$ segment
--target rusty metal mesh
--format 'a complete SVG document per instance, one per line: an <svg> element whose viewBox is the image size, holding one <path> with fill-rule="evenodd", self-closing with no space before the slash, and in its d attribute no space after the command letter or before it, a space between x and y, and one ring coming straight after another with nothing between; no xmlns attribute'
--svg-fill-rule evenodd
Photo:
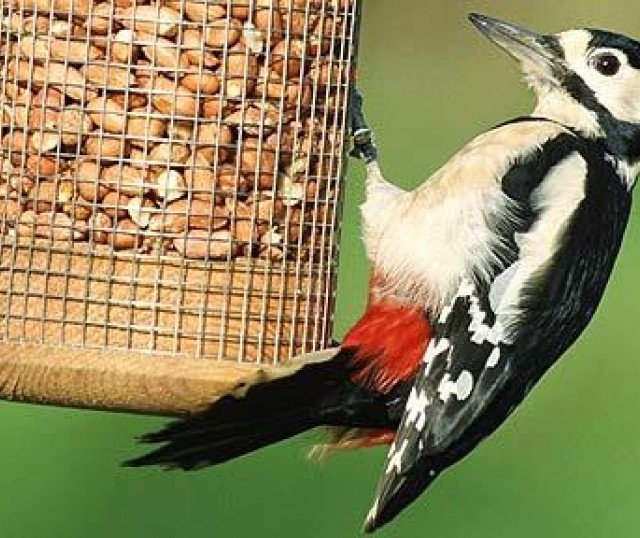
<svg viewBox="0 0 640 538"><path fill-rule="evenodd" d="M355 53L358 6L356 0L107 0L0 0L0 96L2 153L0 159L0 341L148 351L157 354L272 362L325 346L331 335L348 89Z"/></svg>

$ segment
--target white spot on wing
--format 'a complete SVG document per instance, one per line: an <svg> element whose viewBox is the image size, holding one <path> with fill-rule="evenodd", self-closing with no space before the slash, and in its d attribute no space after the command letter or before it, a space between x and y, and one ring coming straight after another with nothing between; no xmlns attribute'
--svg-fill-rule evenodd
<svg viewBox="0 0 640 538"><path fill-rule="evenodd" d="M448 305L442 309L442 310L439 317L439 323L442 324L446 323L452 311L452 307Z"/></svg>
<svg viewBox="0 0 640 538"><path fill-rule="evenodd" d="M407 415L406 420L408 424L413 424L414 428L419 432L423 431L426 424L426 410L430 402L430 399L424 390L418 391L414 385L406 405L406 409Z"/></svg>
<svg viewBox="0 0 640 538"><path fill-rule="evenodd" d="M385 473L388 474L395 471L396 474L401 474L403 467L403 462L404 454L408 447L408 439L404 439L401 444L399 448L395 448L395 442L394 444L394 448L389 458L387 467Z"/></svg>
<svg viewBox="0 0 640 538"><path fill-rule="evenodd" d="M446 338L442 338L437 340L433 339L429 342L423 358L423 363L427 364L431 363L434 358L447 351L450 347L450 341Z"/></svg>
<svg viewBox="0 0 640 538"><path fill-rule="evenodd" d="M377 518L379 505L379 500L380 499L376 498L373 505L372 506L368 513L367 518L367 522L372 522Z"/></svg>
<svg viewBox="0 0 640 538"><path fill-rule="evenodd" d="M461 283L459 289L457 293L457 297L469 297L473 296L475 292L475 288L472 282L468 279L464 279Z"/></svg>
<svg viewBox="0 0 640 538"><path fill-rule="evenodd" d="M449 373L445 373L438 387L438 393L441 400L446 403L453 394L459 402L467 399L473 390L473 375L465 369L460 375L456 381L453 381Z"/></svg>
<svg viewBox="0 0 640 538"><path fill-rule="evenodd" d="M473 389L473 383L474 383L472 374L468 371L464 370L460 375L457 382L457 396L458 400L462 401L467 399L470 395Z"/></svg>
<svg viewBox="0 0 640 538"><path fill-rule="evenodd" d="M499 347L495 347L490 354L486 363L486 368L494 368L498 363L500 359L500 349Z"/></svg>
<svg viewBox="0 0 640 538"><path fill-rule="evenodd" d="M497 334L490 325L486 324L485 320L488 314L482 310L480 306L480 301L475 293L475 289L471 283L472 292L466 296L470 296L470 306L469 313L472 319L468 328L469 332L472 333L470 339L473 343L480 345L487 341L495 344L497 341Z"/></svg>

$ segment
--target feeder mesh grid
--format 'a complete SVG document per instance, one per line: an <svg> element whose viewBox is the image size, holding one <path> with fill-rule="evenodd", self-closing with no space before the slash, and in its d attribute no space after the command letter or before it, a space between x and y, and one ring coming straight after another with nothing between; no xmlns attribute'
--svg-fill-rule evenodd
<svg viewBox="0 0 640 538"><path fill-rule="evenodd" d="M358 6L355 0L164 1L153 3L137 0L0 0L0 137L2 141L0 195L0 340L5 342L149 352L154 354L271 363L326 346L331 337L339 233L347 99L356 49Z"/></svg>

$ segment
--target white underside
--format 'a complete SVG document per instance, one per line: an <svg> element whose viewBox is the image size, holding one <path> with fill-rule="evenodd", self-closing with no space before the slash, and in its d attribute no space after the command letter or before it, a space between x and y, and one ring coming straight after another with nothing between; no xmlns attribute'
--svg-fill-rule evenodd
<svg viewBox="0 0 640 538"><path fill-rule="evenodd" d="M383 276L386 288L382 291L414 304L422 304L428 311L439 312L456 290L462 279L487 274L499 239L488 226L495 214L510 215L512 202L501 192L499 181L517 158L526 155L551 138L567 130L554 123L526 122L508 125L479 136L456 155L426 183L413 192L405 192L391 185L384 180L375 166L370 169L366 202L361 206L366 250L375 270ZM567 215L576 204L584 178L573 159L559 168L539 190L539 202L544 208L544 223L538 225L524 239L530 260L509 279L520 278L552 251L556 230L563 225L562 215ZM501 295L513 294L505 281Z"/></svg>

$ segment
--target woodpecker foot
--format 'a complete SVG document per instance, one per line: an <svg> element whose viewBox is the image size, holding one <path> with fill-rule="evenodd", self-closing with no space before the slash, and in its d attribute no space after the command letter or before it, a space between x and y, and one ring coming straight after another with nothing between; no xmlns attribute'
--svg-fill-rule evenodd
<svg viewBox="0 0 640 538"><path fill-rule="evenodd" d="M357 89L352 88L350 94L350 114L352 145L351 156L362 159L368 164L377 160L377 151L373 139L373 135L366 122L363 111L363 98Z"/></svg>

